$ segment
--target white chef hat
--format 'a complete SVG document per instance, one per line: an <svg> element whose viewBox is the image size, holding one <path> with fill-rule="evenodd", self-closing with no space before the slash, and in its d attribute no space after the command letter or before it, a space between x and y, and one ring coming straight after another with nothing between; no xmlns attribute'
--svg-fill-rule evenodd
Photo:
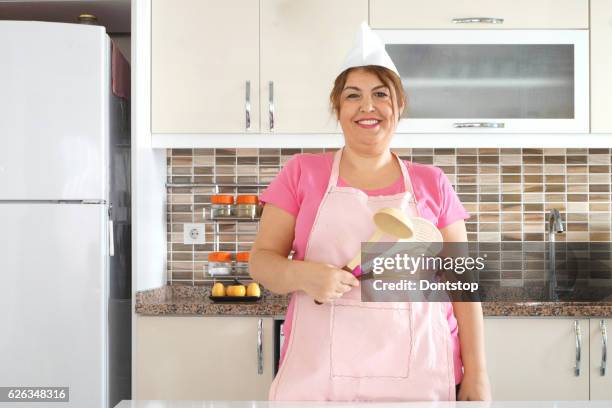
<svg viewBox="0 0 612 408"><path fill-rule="evenodd" d="M395 65L386 51L384 45L379 37L373 32L365 21L363 21L356 35L353 47L349 52L344 61L340 70L342 72L349 68L371 65L381 66L389 69L396 73L400 77L399 73Z"/></svg>

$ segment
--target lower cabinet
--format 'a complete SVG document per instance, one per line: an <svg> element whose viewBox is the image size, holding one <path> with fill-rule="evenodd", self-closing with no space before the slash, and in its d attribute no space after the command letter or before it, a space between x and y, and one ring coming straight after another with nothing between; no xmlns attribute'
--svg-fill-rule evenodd
<svg viewBox="0 0 612 408"><path fill-rule="evenodd" d="M485 339L486 355L492 390L493 400L589 400L589 319L539 318L485 318Z"/></svg>
<svg viewBox="0 0 612 408"><path fill-rule="evenodd" d="M601 370L607 345L606 330L610 327L611 319L583 318L491 318L485 318L485 342L488 368L494 400L591 400L612 399L612 376L608 370Z"/></svg>
<svg viewBox="0 0 612 408"><path fill-rule="evenodd" d="M272 318L245 317L157 316L138 316L135 323L134 374L133 399L156 400L266 400L273 377L273 340L274 323ZM486 317L485 322L485 341L487 362L494 400L612 400L612 372L606 364L607 352L607 333L612 325L612 319L590 318L530 318Z"/></svg>
<svg viewBox="0 0 612 408"><path fill-rule="evenodd" d="M612 373L609 365L606 361L609 355L608 336L609 332L612 327L612 319L596 319L590 319L590 352L591 356L590 363L590 399L595 400L612 400Z"/></svg>
<svg viewBox="0 0 612 408"><path fill-rule="evenodd" d="M135 351L134 355L135 369L133 399L144 400L266 400L273 377L273 319L252 317L150 316L138 316L136 322Z"/></svg>

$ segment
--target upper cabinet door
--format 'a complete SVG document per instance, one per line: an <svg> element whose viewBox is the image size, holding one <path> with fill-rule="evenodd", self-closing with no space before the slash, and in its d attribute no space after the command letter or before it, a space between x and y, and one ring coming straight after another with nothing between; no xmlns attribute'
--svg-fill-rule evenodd
<svg viewBox="0 0 612 408"><path fill-rule="evenodd" d="M152 0L152 59L151 63L152 87L152 133L234 133L250 131L259 132L259 0L183 0L178 4L172 0ZM250 92L250 113L246 96ZM246 84L250 80L250 90ZM248 124L250 118L250 130Z"/></svg>
<svg viewBox="0 0 612 408"><path fill-rule="evenodd" d="M603 132L612 133L612 117L610 103L610 96L612 92L612 54L610 51L610 39L612 36L612 0L591 0L591 25L590 36L591 58L590 62L591 72L591 132L596 133Z"/></svg>
<svg viewBox="0 0 612 408"><path fill-rule="evenodd" d="M373 28L405 29L417 28L496 29L550 28L565 29L588 29L588 9L589 5L587 0L494 0L471 0L467 1L445 0L432 0L425 3L418 0L370 0L370 23Z"/></svg>
<svg viewBox="0 0 612 408"><path fill-rule="evenodd" d="M341 131L336 119L330 111L329 96L340 67L352 44L354 36L361 22L368 20L368 0L267 0L261 2L261 120L263 132L312 133L335 133Z"/></svg>
<svg viewBox="0 0 612 408"><path fill-rule="evenodd" d="M382 39L401 76L408 102L397 129L397 133L459 133L488 131L498 133L585 133L589 131L588 30L376 30Z"/></svg>

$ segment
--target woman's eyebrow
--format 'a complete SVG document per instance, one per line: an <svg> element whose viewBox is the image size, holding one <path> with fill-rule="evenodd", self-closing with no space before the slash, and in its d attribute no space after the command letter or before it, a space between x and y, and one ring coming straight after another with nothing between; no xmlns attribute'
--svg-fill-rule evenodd
<svg viewBox="0 0 612 408"><path fill-rule="evenodd" d="M349 90L350 89L358 91L362 91L361 90L359 87L353 86L348 86L344 88L343 91ZM371 89L374 90L381 88L388 88L388 86L384 85L379 85Z"/></svg>

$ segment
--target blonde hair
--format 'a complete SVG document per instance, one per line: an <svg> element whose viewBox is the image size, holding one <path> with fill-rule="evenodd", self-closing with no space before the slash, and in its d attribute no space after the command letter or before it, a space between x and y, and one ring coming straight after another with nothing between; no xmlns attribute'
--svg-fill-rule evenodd
<svg viewBox="0 0 612 408"><path fill-rule="evenodd" d="M330 94L330 99L331 111L335 114L337 119L339 119L341 100L341 94L346 84L347 79L350 72L357 69L361 69L369 73L376 75L392 92L391 98L394 103L392 107L394 116L396 107L407 106L407 98L399 76L392 71L384 67L375 65L367 65L369 66L356 67L350 68L342 72L335 80L334 85Z"/></svg>

